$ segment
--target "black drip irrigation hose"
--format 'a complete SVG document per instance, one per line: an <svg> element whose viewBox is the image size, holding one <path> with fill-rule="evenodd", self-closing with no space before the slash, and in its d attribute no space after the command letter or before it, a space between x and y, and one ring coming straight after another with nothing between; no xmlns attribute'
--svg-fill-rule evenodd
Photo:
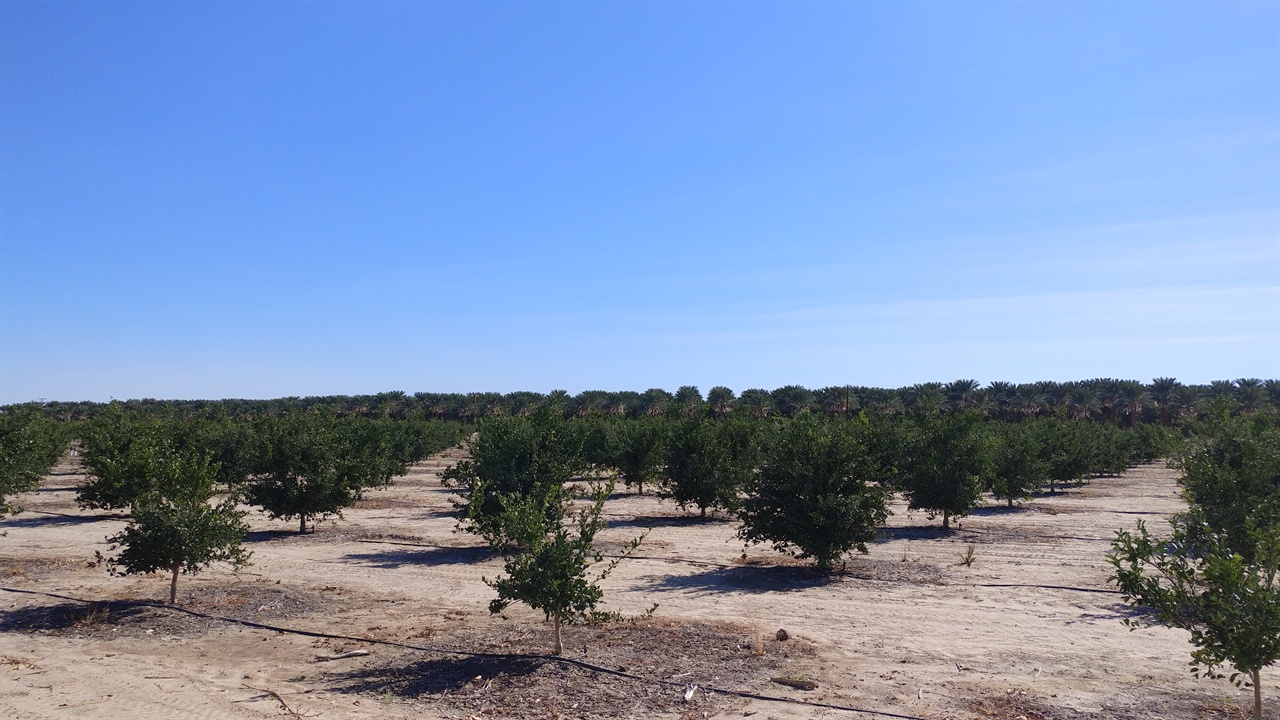
<svg viewBox="0 0 1280 720"><path fill-rule="evenodd" d="M552 655L476 652L416 645L393 641L296 629L204 613L176 606L152 602L142 602L147 606L179 612L190 616L219 621L251 628L310 637L342 640L395 647L422 652L484 658L515 660L537 660L579 667L591 671L643 682L687 689L691 684L668 680L649 678L600 666L580 660ZM893 718L897 720L928 720L921 717L833 704L767 695L744 691L700 685L696 687L705 691L749 699L799 705ZM19 594L43 596L87 604L107 601L88 600L56 593L0 587L2 591Z"/></svg>

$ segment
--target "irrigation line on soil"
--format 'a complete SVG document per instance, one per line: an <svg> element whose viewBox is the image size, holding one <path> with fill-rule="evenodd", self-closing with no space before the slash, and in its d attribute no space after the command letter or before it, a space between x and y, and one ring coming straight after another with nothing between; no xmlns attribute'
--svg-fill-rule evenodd
<svg viewBox="0 0 1280 720"><path fill-rule="evenodd" d="M183 613L190 616L219 621L251 628L318 638L323 638L390 646L422 652L498 659L537 660L575 666L588 670L642 682L682 688L690 687L688 683L645 677L566 657L549 655L478 652L415 645L393 641L296 629L204 613L176 606L152 602L142 602L148 606ZM800 705L894 718L898 720L928 720L915 716L755 693L700 685L703 691L750 699ZM0 587L4 591L12 593L43 596L87 604L109 601L83 599L56 593Z"/></svg>

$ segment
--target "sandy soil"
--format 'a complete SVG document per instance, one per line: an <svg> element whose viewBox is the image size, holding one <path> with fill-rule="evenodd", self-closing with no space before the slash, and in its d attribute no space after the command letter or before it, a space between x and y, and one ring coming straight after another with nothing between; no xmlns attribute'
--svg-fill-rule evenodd
<svg viewBox="0 0 1280 720"><path fill-rule="evenodd" d="M167 596L166 577L112 577L87 563L126 522L122 514L78 510L73 489L83 478L74 464L62 464L37 491L17 498L28 510L0 526L0 716L16 718L225 718L704 717L808 718L873 717L833 706L922 718L1094 719L1238 717L1252 696L1223 681L1195 680L1189 675L1187 634L1162 628L1130 632L1119 622L1128 612L1107 584L1106 552L1113 532L1142 520L1159 531L1181 506L1173 472L1154 464L1006 510L997 505L981 510L947 536L931 521L900 506L869 555L851 557L843 575L822 579L764 546L743 549L731 521L702 522L651 496L619 494L607 506L606 552L651 527L642 547L604 582L608 608L634 617L659 604L651 619L566 630L567 657L646 679L642 681L520 655L549 650L549 626L525 607L490 616L491 589L482 580L500 575L501 563L469 535L457 534L439 472L453 459L433 458L314 534L297 536L292 523L251 516L253 565L236 575L219 567L179 582L180 612L153 605ZM1280 705L1280 672L1263 675L1272 718ZM335 639L268 630L228 620L365 639ZM721 689L800 700L800 704L725 695ZM322 662L316 656L366 648L367 656ZM771 681L771 677L817 682L809 692ZM971 566L959 561L970 544L976 556ZM481 651L495 654L478 658L448 651ZM399 642L423 650L368 641Z"/></svg>

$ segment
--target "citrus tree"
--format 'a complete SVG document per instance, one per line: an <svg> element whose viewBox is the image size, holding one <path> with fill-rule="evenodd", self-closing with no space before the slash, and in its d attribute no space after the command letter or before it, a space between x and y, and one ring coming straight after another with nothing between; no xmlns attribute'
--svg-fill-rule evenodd
<svg viewBox="0 0 1280 720"><path fill-rule="evenodd" d="M342 418L323 415L295 415L259 418L253 425L253 458L250 464L251 476L245 493L248 503L261 507L272 519L299 519L299 533L306 532L308 520L337 515L360 500L367 489L386 485L392 476L407 473L407 464L388 443L374 421L356 417Z"/></svg>
<svg viewBox="0 0 1280 720"><path fill-rule="evenodd" d="M461 499L455 502L461 530L482 536L492 545L501 546L515 539L506 532L503 522L506 498L551 497L573 479L586 465L581 448L582 434L574 431L555 407L544 407L528 418L498 416L483 419L469 448L471 457L445 470L444 479L459 489ZM548 503L544 508L550 513L555 507Z"/></svg>
<svg viewBox="0 0 1280 720"><path fill-rule="evenodd" d="M1248 521L1246 533L1250 561L1235 549L1240 543L1213 528L1199 512L1176 519L1172 535L1166 539L1152 537L1141 522L1135 533L1118 532L1108 559L1116 572L1112 578L1130 605L1151 608L1155 614L1126 621L1133 630L1150 621L1189 631L1194 649L1190 661L1196 676L1222 677L1218 669L1226 664L1236 671L1229 679L1240 685L1246 677L1254 692L1254 720L1263 720L1260 671L1280 659L1280 584L1276 575L1280 565L1280 523L1262 527Z"/></svg>
<svg viewBox="0 0 1280 720"><path fill-rule="evenodd" d="M735 511L739 502L739 493L754 470L758 454L754 439L760 424L744 417L730 417L714 420L696 416L689 416L672 420L666 437L661 495L684 507L692 505L698 508L701 517L705 518L709 508L718 508L728 511Z"/></svg>
<svg viewBox="0 0 1280 720"><path fill-rule="evenodd" d="M906 496L910 510L924 509L931 518L941 515L943 529L950 529L950 519L969 514L981 497L989 470L986 436L975 413L918 412L913 414L905 429L906 438L898 484Z"/></svg>
<svg viewBox="0 0 1280 720"><path fill-rule="evenodd" d="M69 435L67 426L44 416L42 408L35 404L23 405L11 405L0 409L0 515L15 513L20 509L9 503L8 496L34 489L56 463L67 446Z"/></svg>
<svg viewBox="0 0 1280 720"><path fill-rule="evenodd" d="M865 429L866 421L829 420L817 415L800 415L784 424L764 451L759 473L739 511L742 526L738 535L750 543L771 542L776 550L815 560L819 572L831 572L835 562L852 549L867 553L866 543L874 539L878 527L887 519L889 490L877 483L879 468L858 433Z"/></svg>
<svg viewBox="0 0 1280 720"><path fill-rule="evenodd" d="M121 550L117 555L105 558L98 554L114 574L154 573L161 570L170 574L169 604L175 603L179 574L195 574L216 562L225 561L238 568L247 563L249 554L241 545L247 528L235 498L230 496L215 502L217 467L206 459L167 454L149 461L150 489L134 499L131 514L132 520L124 530L107 539L113 544L110 551Z"/></svg>
<svg viewBox="0 0 1280 720"><path fill-rule="evenodd" d="M571 498L564 488L550 483L537 483L531 492L525 494L509 493L494 496L501 509L497 521L506 542L494 545L504 556L504 576L487 582L499 595L490 604L491 613L500 613L514 602L519 602L543 613L553 624L553 653L563 654L562 625L586 619L595 620L607 615L595 610L604 596L599 584L622 558L605 561L594 545L595 535L606 526L602 514L604 503L613 490L613 483L592 485L587 504L575 513L570 512ZM623 555L638 546L640 538L629 543ZM602 563L603 567L596 573L592 567Z"/></svg>
<svg viewBox="0 0 1280 720"><path fill-rule="evenodd" d="M1049 467L1039 435L1031 423L991 423L988 427L990 434L990 465L989 488L997 497L1005 499L1010 508L1016 499L1027 499L1049 478Z"/></svg>

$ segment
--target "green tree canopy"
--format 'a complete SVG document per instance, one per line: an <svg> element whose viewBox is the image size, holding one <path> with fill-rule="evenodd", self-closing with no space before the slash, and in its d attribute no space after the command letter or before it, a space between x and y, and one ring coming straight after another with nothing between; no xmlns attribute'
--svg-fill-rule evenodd
<svg viewBox="0 0 1280 720"><path fill-rule="evenodd" d="M195 574L215 562L226 561L237 567L245 565L250 554L240 546L247 529L234 497L226 497L219 502L212 502L216 492L217 467L205 459L185 457L171 453L150 459L148 485L152 488L135 499L132 511L132 521L124 530L108 539L113 545L111 550L122 549L118 555L105 559L113 572L128 574L167 571L171 574L169 604L176 602L178 574Z"/></svg>
<svg viewBox="0 0 1280 720"><path fill-rule="evenodd" d="M783 424L764 452L759 473L739 512L742 524L739 536L749 542L771 542L776 550L815 560L819 572L829 572L836 561L853 548L866 553L866 543L874 539L877 528L886 520L889 490L877 483L880 470L859 434L866 430L866 421L829 420L821 416L801 415Z"/></svg>

